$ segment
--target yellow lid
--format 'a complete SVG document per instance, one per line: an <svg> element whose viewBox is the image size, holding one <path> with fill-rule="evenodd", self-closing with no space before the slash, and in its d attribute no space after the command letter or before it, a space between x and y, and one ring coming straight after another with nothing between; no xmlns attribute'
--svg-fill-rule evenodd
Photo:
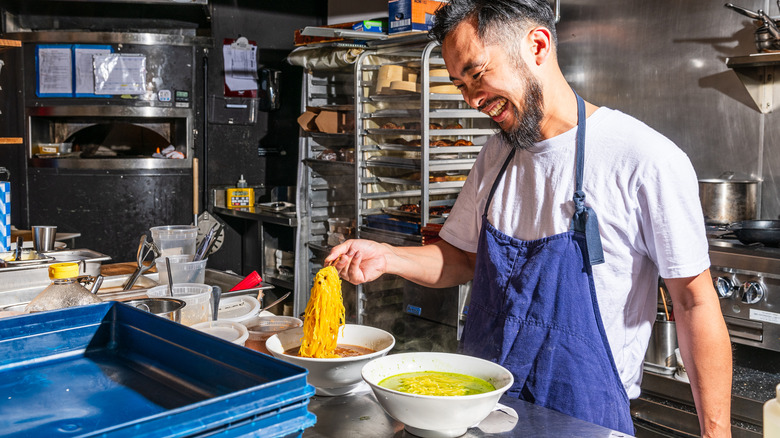
<svg viewBox="0 0 780 438"><path fill-rule="evenodd" d="M74 278L79 276L79 267L78 263L67 262L65 263L57 263L50 265L48 271L50 279L55 279Z"/></svg>

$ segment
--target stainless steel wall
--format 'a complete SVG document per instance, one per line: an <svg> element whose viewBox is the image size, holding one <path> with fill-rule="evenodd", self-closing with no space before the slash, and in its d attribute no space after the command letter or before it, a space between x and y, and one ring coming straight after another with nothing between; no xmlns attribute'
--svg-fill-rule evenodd
<svg viewBox="0 0 780 438"><path fill-rule="evenodd" d="M762 115L735 73L726 66L726 58L755 53L753 21L723 6L725 2L706 0L561 0L561 21L558 27L560 61L565 75L572 85L586 100L623 111L638 118L668 137L689 155L700 178L715 177L725 170L763 178L761 219L777 219L780 212L780 116L777 112ZM780 15L776 3L762 0L736 0L736 4L751 10L763 9L773 16Z"/></svg>

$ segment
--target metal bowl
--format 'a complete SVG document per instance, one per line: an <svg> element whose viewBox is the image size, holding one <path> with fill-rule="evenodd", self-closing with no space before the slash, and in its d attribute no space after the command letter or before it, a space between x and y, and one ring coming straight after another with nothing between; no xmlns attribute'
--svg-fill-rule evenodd
<svg viewBox="0 0 780 438"><path fill-rule="evenodd" d="M166 318L178 323L181 323L181 309L187 305L183 300L171 298L146 298L144 299L139 299L127 301L123 303L139 309L143 310L161 317Z"/></svg>
<svg viewBox="0 0 780 438"><path fill-rule="evenodd" d="M15 251L0 252L0 260L4 261L4 263L0 263L0 266L4 265L8 267L33 265L45 263L54 260L54 258L43 253L39 253L32 249L22 249L22 260L18 261L14 260L15 255Z"/></svg>

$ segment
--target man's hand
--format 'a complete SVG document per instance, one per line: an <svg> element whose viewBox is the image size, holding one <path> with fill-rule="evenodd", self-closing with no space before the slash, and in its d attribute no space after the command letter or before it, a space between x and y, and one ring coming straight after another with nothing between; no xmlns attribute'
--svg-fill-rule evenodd
<svg viewBox="0 0 780 438"><path fill-rule="evenodd" d="M375 280L387 271L387 257L392 253L392 249L387 245L368 240L349 240L335 247L324 261L325 265L332 264L338 270L340 277L353 284L359 284Z"/></svg>

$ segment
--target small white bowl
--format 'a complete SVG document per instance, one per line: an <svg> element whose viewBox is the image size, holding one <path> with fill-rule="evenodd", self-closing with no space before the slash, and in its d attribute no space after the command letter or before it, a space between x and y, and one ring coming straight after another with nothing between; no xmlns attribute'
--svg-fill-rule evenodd
<svg viewBox="0 0 780 438"><path fill-rule="evenodd" d="M244 346L249 335L246 327L239 323L231 321L218 321L210 321L194 324L192 328L209 334L211 335L239 345Z"/></svg>
<svg viewBox="0 0 780 438"><path fill-rule="evenodd" d="M404 424L407 431L414 435L422 437L456 437L465 434L468 428L477 424L490 414L505 391L509 389L513 383L513 375L505 368L492 362L471 356L447 353L420 352L396 354L378 358L365 365L362 371L363 379L369 384L379 403L390 416ZM412 394L393 390L379 386L379 382L388 377L403 373L421 371L437 371L463 374L483 379L492 384L497 389L486 393L463 396L432 396Z"/></svg>
<svg viewBox="0 0 780 438"><path fill-rule="evenodd" d="M369 354L343 358L309 358L287 355L284 351L300 346L303 335L303 326L287 330L274 335L267 339L265 346L275 357L303 367L309 371L308 382L315 387L317 395L335 396L346 394L362 383L361 370L365 364L376 358L386 355L395 345L395 339L390 333L377 328L361 325L346 324L339 332L337 343L365 347L376 351Z"/></svg>

